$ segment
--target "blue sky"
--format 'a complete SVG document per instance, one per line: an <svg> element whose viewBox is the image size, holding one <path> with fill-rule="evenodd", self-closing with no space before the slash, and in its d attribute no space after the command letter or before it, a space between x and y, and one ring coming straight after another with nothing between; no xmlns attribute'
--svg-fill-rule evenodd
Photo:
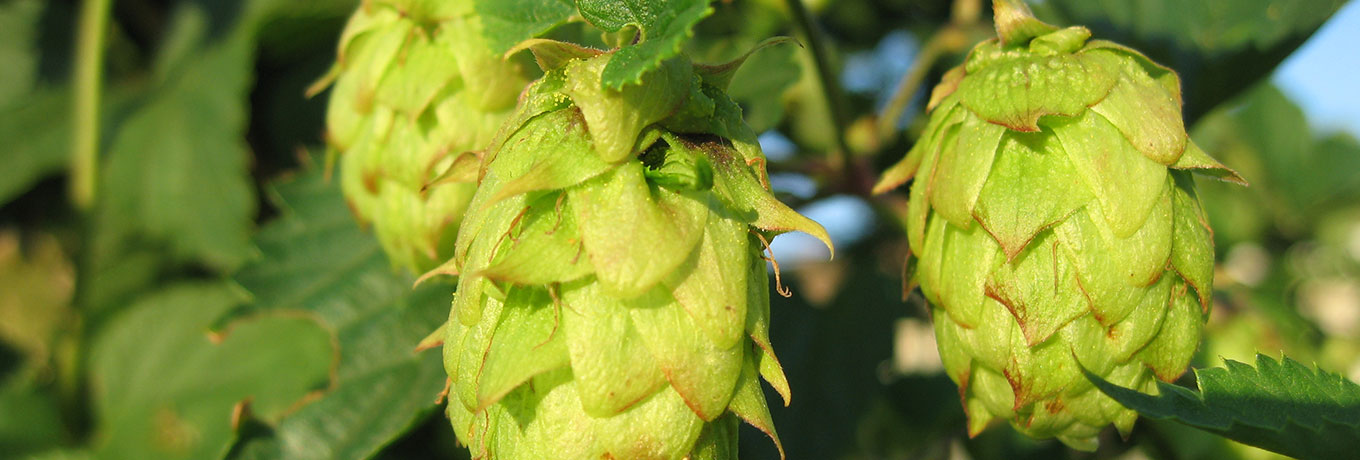
<svg viewBox="0 0 1360 460"><path fill-rule="evenodd" d="M1360 1L1351 1L1335 15L1307 42L1281 65L1273 76L1273 80L1293 100L1303 108L1312 126L1321 131L1345 130L1360 138L1360 75L1360 16Z"/></svg>

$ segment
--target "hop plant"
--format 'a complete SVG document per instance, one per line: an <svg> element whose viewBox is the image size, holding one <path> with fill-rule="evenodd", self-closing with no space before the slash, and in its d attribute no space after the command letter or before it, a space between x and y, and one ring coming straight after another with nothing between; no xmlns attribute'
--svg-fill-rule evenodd
<svg viewBox="0 0 1360 460"><path fill-rule="evenodd" d="M340 39L337 64L318 89L335 80L327 114L328 144L340 153L342 189L359 220L372 224L379 241L393 263L420 273L450 256L455 230L476 187L472 180L433 180L457 164L477 165L475 150L483 149L514 106L515 98L528 82L517 65L489 52L481 35L481 26L470 1L366 0L351 17Z"/></svg>
<svg viewBox="0 0 1360 460"><path fill-rule="evenodd" d="M1187 137L1180 113L1180 85L1176 74L1131 49L1091 37L1083 26L1060 29L1034 19L1021 2L995 2L997 38L978 44L960 67L950 70L933 91L928 105L931 115L924 135L901 162L889 169L874 190L881 193L912 179L906 225L911 249L918 259L914 275L931 307L940 355L949 376L958 384L972 435L996 418L1008 420L1018 431L1040 438L1056 437L1074 448L1095 449L1097 432L1112 422L1126 436L1137 416L1094 388L1082 374L1082 368L1125 387L1155 392L1154 377L1169 382L1182 374L1197 347L1204 318L1210 306L1214 251L1209 227L1194 191L1192 171L1240 183L1238 175L1210 158Z"/></svg>
<svg viewBox="0 0 1360 460"><path fill-rule="evenodd" d="M780 203L767 189L763 155L735 105L722 91L732 66L694 66L683 56L666 61L639 81L616 90L602 88L600 74L613 55L553 42L542 42L534 49L548 73L527 89L517 110L488 149L477 191L459 233L451 263L461 276L445 334L444 359L451 382L448 413L458 437L477 456L492 458L734 458L738 418L752 424L779 443L757 376L769 382L788 403L789 387L769 341L768 278L761 248L778 231L800 230L829 242L822 227Z"/></svg>

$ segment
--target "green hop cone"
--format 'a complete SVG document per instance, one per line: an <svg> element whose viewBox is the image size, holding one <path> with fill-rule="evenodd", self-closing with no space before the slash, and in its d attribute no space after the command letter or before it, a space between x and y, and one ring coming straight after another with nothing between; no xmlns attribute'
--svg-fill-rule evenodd
<svg viewBox="0 0 1360 460"><path fill-rule="evenodd" d="M434 181L450 170L475 169L478 162L475 151L484 148L514 106L516 96L528 82L519 67L490 53L482 39L480 24L469 1L368 0L363 3L349 21L340 39L337 63L322 85L335 80L327 115L328 143L340 153L342 189L361 222L371 223L380 242L393 263L421 273L450 256L456 228L475 189L475 183L454 173L451 180Z"/></svg>
<svg viewBox="0 0 1360 460"><path fill-rule="evenodd" d="M996 2L998 38L976 45L962 66L949 71L930 99L931 117L923 135L902 161L888 170L874 190L881 193L912 179L906 225L911 249L918 259L913 273L932 309L939 351L948 375L958 384L972 435L997 418L1008 420L1019 431L1040 438L1056 437L1074 448L1093 450L1099 430L1113 422L1123 435L1130 431L1137 415L1096 390L1081 373L1082 367L1124 387L1155 391L1154 377L1169 382L1181 375L1195 351L1211 300L1214 253L1211 232L1194 191L1192 171L1240 183L1238 175L1209 157L1188 138L1181 118L1179 80L1175 73L1129 48L1090 38L1082 26L1060 29L1035 20L1021 3Z"/></svg>
<svg viewBox="0 0 1360 460"><path fill-rule="evenodd" d="M722 91L729 67L694 66L684 56L667 61L635 83L616 91L601 88L600 74L613 55L543 40L532 46L547 74L527 89L516 111L488 150L478 190L459 232L451 269L461 276L445 334L444 360L451 381L448 414L460 440L478 457L516 459L734 458L738 419L753 424L779 443L758 379L763 377L789 402L787 382L769 342L768 275L762 253L766 239L782 231L799 230L829 241L822 227L779 202L765 187L764 159L752 131L741 121L740 110Z"/></svg>

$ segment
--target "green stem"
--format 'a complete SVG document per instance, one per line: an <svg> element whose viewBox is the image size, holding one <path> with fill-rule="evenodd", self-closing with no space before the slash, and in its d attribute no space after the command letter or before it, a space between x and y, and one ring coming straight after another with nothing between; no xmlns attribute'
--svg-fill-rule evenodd
<svg viewBox="0 0 1360 460"><path fill-rule="evenodd" d="M820 28L813 23L807 10L801 0L785 0L795 25L802 31L813 59L822 93L828 108L834 133L835 150L829 154L829 166L836 172L843 170L849 150L845 135L848 124L844 117L843 102L837 80L831 67Z"/></svg>
<svg viewBox="0 0 1360 460"><path fill-rule="evenodd" d="M99 113L104 45L109 20L110 0L86 0L82 5L79 27L77 31L77 47L75 55L74 108L74 130L70 185L71 199L78 209L87 210L92 206L97 186L97 174L99 131Z"/></svg>
<svg viewBox="0 0 1360 460"><path fill-rule="evenodd" d="M921 85L930 69L943 52L945 48L941 42L938 32L920 50L915 57L907 73L903 76L893 94L892 98L882 111L879 117L879 132L884 140L889 140L896 134L899 122L908 104Z"/></svg>
<svg viewBox="0 0 1360 460"><path fill-rule="evenodd" d="M878 129L882 140L887 141L895 137L900 119L908 104L923 82L925 77L938 59L945 54L959 52L969 45L969 31L977 27L980 7L978 0L955 0L951 23L935 32L916 55L907 73L903 76L894 92L893 97L880 113Z"/></svg>

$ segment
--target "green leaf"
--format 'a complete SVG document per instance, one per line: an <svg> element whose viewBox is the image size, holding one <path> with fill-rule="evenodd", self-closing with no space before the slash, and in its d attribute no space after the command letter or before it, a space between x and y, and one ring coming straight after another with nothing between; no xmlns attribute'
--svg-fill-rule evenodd
<svg viewBox="0 0 1360 460"><path fill-rule="evenodd" d="M747 314L747 263L752 251L748 241L747 224L713 214L708 222L697 251L664 283L678 302L713 343L720 349L731 348L744 338Z"/></svg>
<svg viewBox="0 0 1360 460"><path fill-rule="evenodd" d="M1112 384L1089 372L1087 376L1101 391L1144 416L1161 420L1172 420L1240 442L1302 459L1350 458L1360 449L1360 387L1337 374L1318 369L1310 369L1286 357L1282 362L1258 354L1255 368L1243 363L1226 359L1227 367L1195 370L1200 392L1158 381L1159 396L1152 396Z"/></svg>
<svg viewBox="0 0 1360 460"><path fill-rule="evenodd" d="M992 169L1002 137L1008 129L975 116L969 116L963 120L956 135L945 140L934 169L933 186L930 196L931 208L960 228L969 228L973 223L973 210L982 189Z"/></svg>
<svg viewBox="0 0 1360 460"><path fill-rule="evenodd" d="M310 315L334 332L339 346L339 363L334 384L316 400L279 421L268 437L248 439L237 458L368 458L411 426L433 407L436 395L442 389L445 378L438 352L415 353L416 344L447 317L449 285L430 281L413 290L411 277L392 271L375 238L358 227L335 182L328 182L321 168L313 168L288 181L271 184L267 193L282 215L264 226L255 239L263 255L236 274L235 279L253 295L252 310Z"/></svg>
<svg viewBox="0 0 1360 460"><path fill-rule="evenodd" d="M583 17L593 25L609 32L617 32L628 26L636 27L640 31L639 43L620 48L603 71L601 82L602 88L619 89L630 84L640 84L644 74L661 66L662 62L679 54L685 41L692 37L694 25L714 11L708 5L708 0L635 0L622 2L610 0L576 0L577 6Z"/></svg>
<svg viewBox="0 0 1360 460"><path fill-rule="evenodd" d="M47 2L36 0L17 0L0 5L0 61L7 64L0 69L0 109L8 109L18 106L17 102L32 90L39 76L40 53L39 42L43 13L48 6Z"/></svg>
<svg viewBox="0 0 1360 460"><path fill-rule="evenodd" d="M714 191L736 218L762 230L775 232L798 231L815 237L825 245L834 257L834 246L826 230L818 223L795 211L780 201L763 186L755 176L761 173L755 171L738 158L714 159Z"/></svg>
<svg viewBox="0 0 1360 460"><path fill-rule="evenodd" d="M702 236L704 227L711 214L706 201L662 188L653 189L645 182L640 162L627 162L606 174L570 191L569 199L576 210L585 252L596 271L596 275L609 292L627 298L641 295L676 270L693 252Z"/></svg>
<svg viewBox="0 0 1360 460"><path fill-rule="evenodd" d="M471 275L485 277L496 282L508 282L524 285L539 285L572 281L591 274L594 270L588 258L584 257L580 233L575 213L568 198L560 193L552 193L539 198L532 202L517 226L511 230L514 236L499 248L490 264L480 269Z"/></svg>
<svg viewBox="0 0 1360 460"><path fill-rule="evenodd" d="M753 131L762 132L775 128L783 119L785 114L785 94L801 79L801 68L797 63L797 49L792 46L777 46L753 55L741 69L737 71L727 94L742 107L743 117Z"/></svg>
<svg viewBox="0 0 1360 460"><path fill-rule="evenodd" d="M562 323L571 357L571 366L582 409L591 417L608 417L616 415L664 387L666 378L653 355L647 348L646 331L636 327L629 314L630 306L614 296L607 294L596 280L588 280L565 287L562 291L563 311Z"/></svg>
<svg viewBox="0 0 1360 460"><path fill-rule="evenodd" d="M506 297L509 306L501 317L478 377L477 399L479 409L483 409L499 401L507 394L536 375L567 366L570 362L567 334L562 331L563 313L558 302L544 288L530 287L513 287ZM573 369L574 375L580 379L581 373Z"/></svg>
<svg viewBox="0 0 1360 460"><path fill-rule="evenodd" d="M1003 139L990 175L981 190L973 214L977 220L998 242L1009 258L1014 258L1041 231L1057 223L1094 198L1078 177L1066 154L1053 136L1044 134L1010 133Z"/></svg>
<svg viewBox="0 0 1360 460"><path fill-rule="evenodd" d="M1115 126L1093 111L1086 111L1071 121L1055 121L1052 128L1080 178L1094 194L1103 213L1105 222L1116 237L1127 238L1139 229L1158 202L1166 186L1167 168L1147 158L1125 141Z"/></svg>
<svg viewBox="0 0 1360 460"><path fill-rule="evenodd" d="M7 203L26 191L42 178L60 171L67 163L70 156L70 97L62 92L46 90L32 93L19 99L21 106L0 111L0 138L7 139L5 150L5 166L0 169L0 204Z"/></svg>
<svg viewBox="0 0 1360 460"><path fill-rule="evenodd" d="M1103 98L1115 83L1115 75L1106 69L1109 56L1097 53L1042 55L1027 54L1012 56L1001 51L995 43L983 43L972 51L966 65L968 76L959 82L957 90L961 104L987 121L1018 131L1033 132L1039 130L1038 121L1044 115L1075 116ZM1031 75L1030 69L1045 69Z"/></svg>
<svg viewBox="0 0 1360 460"><path fill-rule="evenodd" d="M633 324L673 388L684 400L686 405L705 421L711 421L724 413L733 394L748 348L739 345L721 349L709 339L703 329L665 289L656 288L639 297L628 302Z"/></svg>
<svg viewBox="0 0 1360 460"><path fill-rule="evenodd" d="M1073 263L1062 256L1057 247L1058 239L1051 233L1046 232L1032 243L1031 250L1023 252L1016 259L998 264L992 271L986 282L986 292L988 296L1003 304L1015 318L1024 334L1028 346L1035 347L1069 322L1089 312L1090 307L1078 283L1077 270ZM942 273L941 278L954 274Z"/></svg>
<svg viewBox="0 0 1360 460"><path fill-rule="evenodd" d="M526 132L517 144L502 148L502 152L497 152L496 173L502 177L511 178L496 188L483 193L495 192L479 204L483 207L496 203L506 198L534 191L567 188L598 176L608 171L612 165L603 161L591 148L591 137L587 130L581 112L573 110L560 110L545 114L532 122L536 125L534 130ZM544 146L551 146L552 154L543 154Z"/></svg>
<svg viewBox="0 0 1360 460"><path fill-rule="evenodd" d="M575 61L566 67L567 83L564 91L581 110L598 156L606 162L615 163L631 158L636 152L638 138L644 128L668 117L681 107L690 92L693 78L691 63L682 58L667 61L657 72L650 74L646 84L613 89L600 87L597 83L609 63L618 58L617 54L601 56L584 61Z"/></svg>
<svg viewBox="0 0 1360 460"><path fill-rule="evenodd" d="M483 34L491 51L497 54L504 53L523 41L537 36L566 21L575 11L570 4L562 0L473 0L483 28Z"/></svg>
<svg viewBox="0 0 1360 460"><path fill-rule="evenodd" d="M181 284L147 296L109 324L91 346L91 374L94 404L98 415L96 452L103 458L129 458L194 459L219 458L226 453L236 434L232 414L236 405L246 400L251 414L269 422L279 419L311 392L325 387L334 362L333 337L311 318L298 315L260 315L231 322L221 332L213 333L209 328L243 300L239 291L220 283Z"/></svg>
<svg viewBox="0 0 1360 460"><path fill-rule="evenodd" d="M115 132L107 156L100 193L100 213L124 220L134 230L169 245L176 259L198 260L224 272L237 267L254 252L249 240L255 209L255 195L247 169L248 153L245 141L247 99L253 62L253 42L236 37L195 48L178 66L171 67L155 89ZM208 32L194 26L197 15L181 13L181 40L192 41Z"/></svg>
<svg viewBox="0 0 1360 460"><path fill-rule="evenodd" d="M32 452L61 445L65 435L56 395L40 386L20 379L11 379L0 387L0 452L17 457Z"/></svg>
<svg viewBox="0 0 1360 460"><path fill-rule="evenodd" d="M1109 70L1118 72L1118 81L1104 98L1090 108L1108 120L1120 130L1128 142L1150 159L1169 166L1176 163L1186 148L1188 138L1181 115L1178 94L1170 92L1143 69L1134 58L1121 57L1113 60L1118 66ZM1105 51L1095 50L1090 53L1102 53Z"/></svg>

